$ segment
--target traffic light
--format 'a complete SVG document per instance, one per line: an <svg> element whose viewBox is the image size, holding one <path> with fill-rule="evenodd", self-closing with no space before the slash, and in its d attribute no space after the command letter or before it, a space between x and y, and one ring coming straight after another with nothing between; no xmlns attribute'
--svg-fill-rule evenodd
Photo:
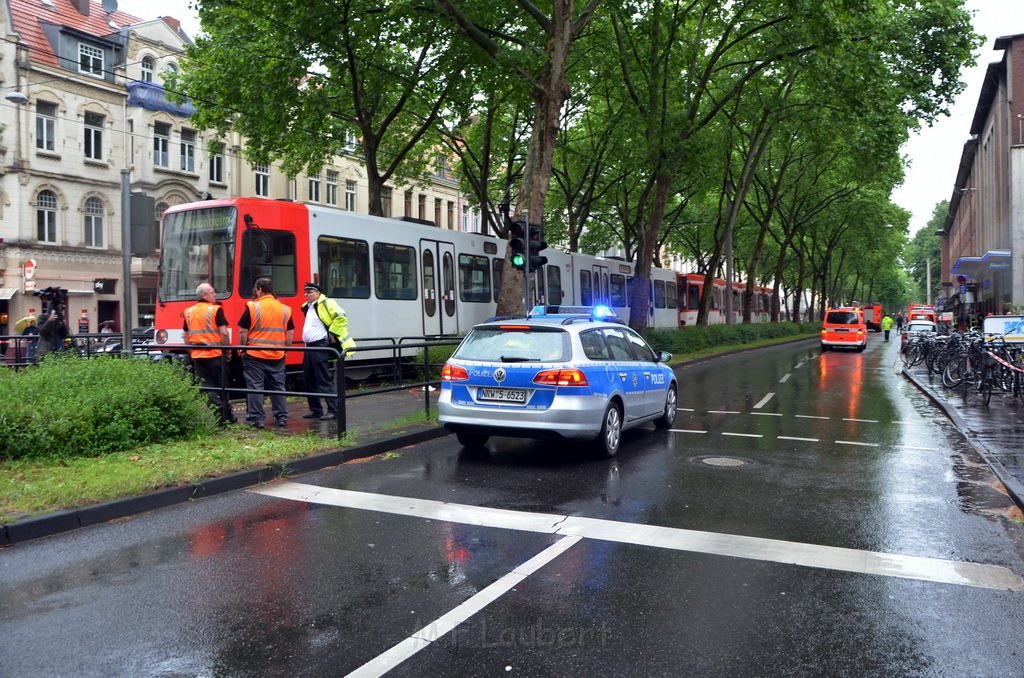
<svg viewBox="0 0 1024 678"><path fill-rule="evenodd" d="M527 234L525 224L521 222L511 222L509 225L509 246L512 252L511 261L513 267L519 270L524 270L526 263L526 255L527 251L526 238Z"/></svg>
<svg viewBox="0 0 1024 678"><path fill-rule="evenodd" d="M529 225L529 267L531 271L540 269L547 263L548 259L540 254L548 245L544 240L543 230L541 226L537 225Z"/></svg>

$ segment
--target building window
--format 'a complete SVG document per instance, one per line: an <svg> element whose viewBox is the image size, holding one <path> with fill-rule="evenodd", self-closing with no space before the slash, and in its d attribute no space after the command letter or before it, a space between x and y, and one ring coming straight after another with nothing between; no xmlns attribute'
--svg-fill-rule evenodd
<svg viewBox="0 0 1024 678"><path fill-rule="evenodd" d="M103 69L103 51L97 47L83 43L79 43L79 72L85 74L96 76L102 78L104 74Z"/></svg>
<svg viewBox="0 0 1024 678"><path fill-rule="evenodd" d="M309 177L308 184L308 200L311 202L320 202L320 196L321 182L319 176Z"/></svg>
<svg viewBox="0 0 1024 678"><path fill-rule="evenodd" d="M50 151L55 151L55 131L57 111L57 105L49 102L38 101L36 105L36 148L41 150Z"/></svg>
<svg viewBox="0 0 1024 678"><path fill-rule="evenodd" d="M164 74L163 79L165 83L168 79L168 75L174 75L178 73L178 67L173 63L169 63L164 66L163 72Z"/></svg>
<svg viewBox="0 0 1024 678"><path fill-rule="evenodd" d="M439 198L435 198L434 203L434 223L436 226L440 226L442 222L441 223L442 200Z"/></svg>
<svg viewBox="0 0 1024 678"><path fill-rule="evenodd" d="M411 190L406 190L404 194L404 216L409 217L413 217L412 206L412 195L413 195Z"/></svg>
<svg viewBox="0 0 1024 678"><path fill-rule="evenodd" d="M57 213L57 202L56 195L51 191L45 190L38 193L36 204L37 230L37 238L39 242L52 243L57 243L56 227Z"/></svg>
<svg viewBox="0 0 1024 678"><path fill-rule="evenodd" d="M338 203L338 171L327 170L326 177L327 203L336 206Z"/></svg>
<svg viewBox="0 0 1024 678"><path fill-rule="evenodd" d="M418 213L417 215L419 219L424 220L426 219L426 197L423 193L418 196Z"/></svg>
<svg viewBox="0 0 1024 678"><path fill-rule="evenodd" d="M84 118L85 131L84 146L84 152L85 158L95 160L102 160L103 156L102 149L102 141L104 120L104 116L96 113L86 112Z"/></svg>
<svg viewBox="0 0 1024 678"><path fill-rule="evenodd" d="M195 172L195 149L196 131L183 129L181 132L180 155L180 167L182 171L191 172Z"/></svg>
<svg viewBox="0 0 1024 678"><path fill-rule="evenodd" d="M438 178L442 178L442 179L447 177L446 166L446 158L442 155L438 155L435 159L435 174Z"/></svg>
<svg viewBox="0 0 1024 678"><path fill-rule="evenodd" d="M343 149L344 152L352 153L358 148L358 136L356 132L351 130L346 130L345 135L345 143Z"/></svg>
<svg viewBox="0 0 1024 678"><path fill-rule="evenodd" d="M456 230L455 205L453 201L447 201L447 228L450 230Z"/></svg>
<svg viewBox="0 0 1024 678"><path fill-rule="evenodd" d="M345 209L349 211L356 211L356 182L353 180L346 180Z"/></svg>
<svg viewBox="0 0 1024 678"><path fill-rule="evenodd" d="M381 188L381 206L382 216L390 218L392 215L392 192L391 188L386 186Z"/></svg>
<svg viewBox="0 0 1024 678"><path fill-rule="evenodd" d="M149 56L144 56L141 62L141 66L142 82L153 82L154 66L153 58Z"/></svg>
<svg viewBox="0 0 1024 678"><path fill-rule="evenodd" d="M156 122L154 125L154 143L153 147L154 155L154 166L167 168L169 165L169 149L170 133L171 129L170 124L166 123Z"/></svg>
<svg viewBox="0 0 1024 678"><path fill-rule="evenodd" d="M269 186L270 180L269 165L265 164L258 164L253 166L255 174L255 192L257 196L265 197L269 197Z"/></svg>
<svg viewBox="0 0 1024 678"><path fill-rule="evenodd" d="M86 200L85 207L84 230L85 228L85 245L88 247L100 248L104 246L103 231L103 220L104 210L102 201L99 198L91 197Z"/></svg>
<svg viewBox="0 0 1024 678"><path fill-rule="evenodd" d="M224 157L222 153L212 153L209 157L209 181L213 183L224 183L223 167Z"/></svg>

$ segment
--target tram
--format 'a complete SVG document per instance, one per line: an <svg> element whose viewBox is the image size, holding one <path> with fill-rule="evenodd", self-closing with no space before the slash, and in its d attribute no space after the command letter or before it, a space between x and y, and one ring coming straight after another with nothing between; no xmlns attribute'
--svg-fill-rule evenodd
<svg viewBox="0 0 1024 678"><path fill-rule="evenodd" d="M257 278L270 277L278 299L292 308L299 336L304 282L316 281L348 312L350 333L361 345L421 341L425 337L458 336L494 314L501 281L505 241L487 235L447 230L419 222L369 216L332 208L264 198L227 198L184 204L169 208L164 214L155 326L157 343L183 344L182 311L195 302L195 289L200 282L211 282L234 333ZM532 271L531 304L610 305L622 318L628 318L634 264L627 261L547 249L548 264L540 271ZM692 298L690 278L701 277L655 268L651 276L650 328L672 328L694 323L680 303ZM358 351L352 363L383 357L373 351ZM299 352L288 352L288 364L302 362Z"/></svg>

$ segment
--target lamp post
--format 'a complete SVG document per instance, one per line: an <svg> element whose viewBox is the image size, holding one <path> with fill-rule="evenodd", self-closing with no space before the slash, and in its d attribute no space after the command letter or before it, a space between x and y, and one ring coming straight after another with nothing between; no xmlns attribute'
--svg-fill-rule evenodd
<svg viewBox="0 0 1024 678"><path fill-rule="evenodd" d="M15 155L15 167L20 169L22 165L24 156L22 149L22 106L29 101L29 97L23 92L19 90L15 90L5 94L5 99L17 105L16 118L16 125L15 132L16 136Z"/></svg>

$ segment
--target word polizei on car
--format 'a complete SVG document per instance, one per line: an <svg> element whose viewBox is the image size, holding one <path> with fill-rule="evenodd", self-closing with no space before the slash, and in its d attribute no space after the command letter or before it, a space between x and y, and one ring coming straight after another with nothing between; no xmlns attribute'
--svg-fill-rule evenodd
<svg viewBox="0 0 1024 678"><path fill-rule="evenodd" d="M538 306L525 318L498 319L474 326L444 366L438 404L439 420L465 447L482 448L491 436L592 441L595 451L609 458L617 453L623 431L651 421L659 428L671 428L676 414L678 386L676 376L667 364L672 354L655 352L638 333L622 324L607 307L576 307Z"/></svg>

